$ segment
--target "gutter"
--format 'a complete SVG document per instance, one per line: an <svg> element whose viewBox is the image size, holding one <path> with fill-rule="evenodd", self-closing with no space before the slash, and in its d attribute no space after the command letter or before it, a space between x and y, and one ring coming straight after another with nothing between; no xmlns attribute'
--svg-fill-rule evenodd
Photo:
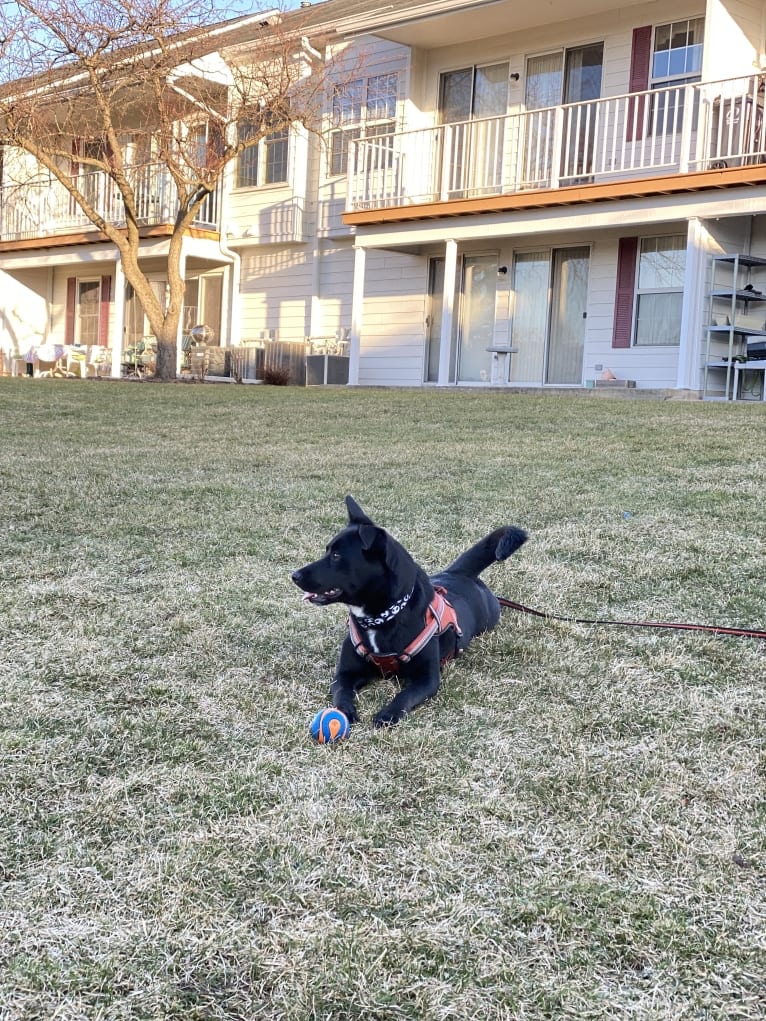
<svg viewBox="0 0 766 1021"><path fill-rule="evenodd" d="M230 191L227 180L221 180L221 228L219 238L219 248L222 254L231 264L227 322L228 336L228 342L227 347L239 346L241 339L241 323L240 308L241 258L240 254L229 246L227 233L228 219L228 208ZM226 169L225 178L229 177L234 165L232 161Z"/></svg>
<svg viewBox="0 0 766 1021"><path fill-rule="evenodd" d="M485 8L505 0L465 0L461 3L457 0L434 0L434 2L416 6L408 12L393 13L386 17L384 11L393 12L394 4L366 17L356 16L338 21L336 25L337 34L349 37L370 34L374 34L379 31L427 20L432 17L448 13L456 13L477 8Z"/></svg>

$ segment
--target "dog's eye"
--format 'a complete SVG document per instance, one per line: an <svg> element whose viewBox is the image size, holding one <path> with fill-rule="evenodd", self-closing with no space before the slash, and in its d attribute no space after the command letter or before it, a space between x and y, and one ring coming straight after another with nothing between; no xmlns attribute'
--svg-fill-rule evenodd
<svg viewBox="0 0 766 1021"><path fill-rule="evenodd" d="M330 554L330 559L335 562L340 561L341 557L340 553L336 551L332 551Z"/></svg>

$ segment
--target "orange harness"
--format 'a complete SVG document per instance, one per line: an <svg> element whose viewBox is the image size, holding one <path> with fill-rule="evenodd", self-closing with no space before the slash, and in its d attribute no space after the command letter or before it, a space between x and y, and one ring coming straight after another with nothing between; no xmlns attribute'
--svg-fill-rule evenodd
<svg viewBox="0 0 766 1021"><path fill-rule="evenodd" d="M384 674L396 674L400 666L408 662L424 648L433 637L440 636L452 627L458 636L462 635L454 608L445 598L446 590L441 587L435 587L435 596L427 608L424 628L401 653L377 654L370 651L364 643L362 633L351 614L348 618L349 636L357 654L378 666ZM455 654L450 654L442 660L441 665L453 658Z"/></svg>

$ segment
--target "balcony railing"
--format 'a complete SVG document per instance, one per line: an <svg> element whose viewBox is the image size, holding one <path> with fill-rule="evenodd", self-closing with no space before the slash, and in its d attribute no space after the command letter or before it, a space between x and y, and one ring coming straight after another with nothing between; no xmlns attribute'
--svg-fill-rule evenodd
<svg viewBox="0 0 766 1021"><path fill-rule="evenodd" d="M759 75L710 83L695 83L497 117L473 120L358 140L352 144L349 162L347 211L413 205L609 181L697 171L766 162L766 121L763 114L764 78Z"/></svg>
<svg viewBox="0 0 766 1021"><path fill-rule="evenodd" d="M54 179L46 182L37 181L0 188L0 241L22 240L65 235L86 230L95 230L94 226L60 182ZM139 225L148 227L174 223L178 207L177 189L166 167L158 163L134 168L131 172ZM120 192L108 176L100 171L79 175L75 183L105 221L118 226L125 225L124 208ZM219 221L219 189L206 197L195 219L195 225L217 229Z"/></svg>

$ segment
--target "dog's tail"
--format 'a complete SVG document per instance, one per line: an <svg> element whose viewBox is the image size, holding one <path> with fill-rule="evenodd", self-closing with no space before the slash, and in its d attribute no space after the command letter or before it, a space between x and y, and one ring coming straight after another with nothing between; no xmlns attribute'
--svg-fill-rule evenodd
<svg viewBox="0 0 766 1021"><path fill-rule="evenodd" d="M447 572L474 578L493 563L503 561L520 548L527 539L527 533L518 527L508 526L497 529L463 553L447 568Z"/></svg>

